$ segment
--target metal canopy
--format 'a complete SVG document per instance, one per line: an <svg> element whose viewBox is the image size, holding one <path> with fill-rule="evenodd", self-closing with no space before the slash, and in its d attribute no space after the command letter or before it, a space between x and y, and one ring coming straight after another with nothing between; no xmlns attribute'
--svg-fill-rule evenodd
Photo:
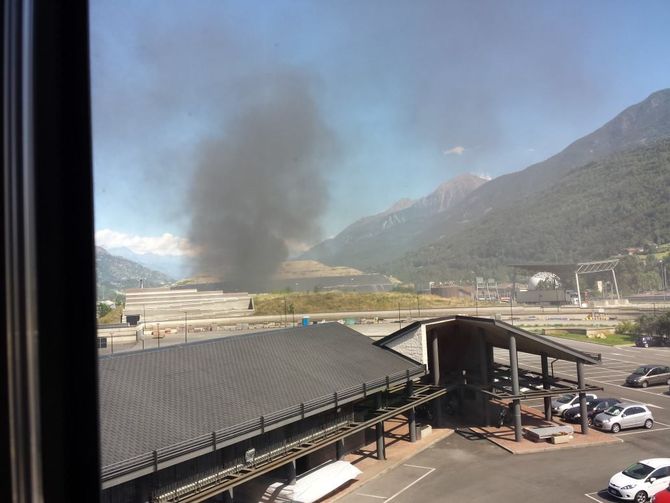
<svg viewBox="0 0 670 503"><path fill-rule="evenodd" d="M620 261L617 258L612 260L599 261L580 263L575 271L575 280L577 289L579 305L581 306L582 302L579 281L579 274L597 273L611 271L615 288L616 290L617 299L620 299L617 281L614 270Z"/></svg>
<svg viewBox="0 0 670 503"><path fill-rule="evenodd" d="M572 275L579 265L574 263L560 264L527 263L525 264L512 264L510 267L523 270L529 272L551 272L562 278Z"/></svg>
<svg viewBox="0 0 670 503"><path fill-rule="evenodd" d="M598 261L581 263L577 264L577 269L576 267L575 273L579 274L588 273L593 273L604 272L612 270L618 265L619 261L617 258L612 260Z"/></svg>
<svg viewBox="0 0 670 503"><path fill-rule="evenodd" d="M489 343L496 347L509 349L510 334L516 336L517 351L539 355L544 354L551 358L555 358L575 362L580 362L591 365L600 363L600 354L595 354L579 351L540 335L534 334L515 326L502 321L493 319L458 315L418 321L375 342L374 345L385 346L392 340L416 329L422 325L426 325L426 330L435 330L453 323L479 328Z"/></svg>

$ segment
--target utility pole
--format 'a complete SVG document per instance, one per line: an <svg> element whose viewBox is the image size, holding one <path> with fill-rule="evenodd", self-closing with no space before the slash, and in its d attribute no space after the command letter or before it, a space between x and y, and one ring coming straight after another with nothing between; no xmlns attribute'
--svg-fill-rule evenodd
<svg viewBox="0 0 670 503"><path fill-rule="evenodd" d="M398 316L399 328L402 328L400 306L400 301L398 301Z"/></svg>
<svg viewBox="0 0 670 503"><path fill-rule="evenodd" d="M187 317L187 313L186 311L184 312L185 316L185 343L187 343L188 323Z"/></svg>

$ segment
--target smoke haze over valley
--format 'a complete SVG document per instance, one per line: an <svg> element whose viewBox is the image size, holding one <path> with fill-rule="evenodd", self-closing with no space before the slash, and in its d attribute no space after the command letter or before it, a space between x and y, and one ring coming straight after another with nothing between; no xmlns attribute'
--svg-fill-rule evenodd
<svg viewBox="0 0 670 503"><path fill-rule="evenodd" d="M189 246L174 249L178 270L223 277L242 288L253 288L273 273L285 258L301 254L327 263L416 273L395 261L408 253L459 232L494 209L499 210L557 184L567 172L616 152L667 136L667 115L622 115L617 127L599 135L596 143L586 139L551 157L627 108L670 84L670 68L663 64L668 49L665 21L670 13L666 3L561 2L427 1L420 9L408 2L278 2L262 6L241 2L203 1L194 5L172 0L157 2L91 2L91 19L96 229L131 239L114 241L119 249L169 234ZM437 186L470 180L458 190L435 193ZM467 173L483 173L494 179L488 183Z"/></svg>

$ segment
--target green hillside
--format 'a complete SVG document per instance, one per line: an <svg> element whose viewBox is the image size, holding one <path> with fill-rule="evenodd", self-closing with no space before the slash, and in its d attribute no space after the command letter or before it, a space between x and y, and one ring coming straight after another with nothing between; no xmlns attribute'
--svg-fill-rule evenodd
<svg viewBox="0 0 670 503"><path fill-rule="evenodd" d="M670 241L670 139L664 139L647 146L620 153L571 171L551 188L525 199L513 201L506 210L488 214L466 229L388 264L382 269L404 280L451 278L471 278L476 270L478 275L490 275L500 278L507 276L506 264L521 262L569 262L601 259L620 252L625 247Z"/></svg>

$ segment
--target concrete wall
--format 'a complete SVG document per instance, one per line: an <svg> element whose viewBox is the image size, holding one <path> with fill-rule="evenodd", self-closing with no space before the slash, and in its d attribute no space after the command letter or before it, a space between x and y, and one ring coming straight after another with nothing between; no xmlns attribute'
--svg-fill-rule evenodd
<svg viewBox="0 0 670 503"><path fill-rule="evenodd" d="M411 330L399 337L387 343L385 346L416 361L424 364L428 364L428 354L426 342L426 335L425 326L422 325L414 330Z"/></svg>

